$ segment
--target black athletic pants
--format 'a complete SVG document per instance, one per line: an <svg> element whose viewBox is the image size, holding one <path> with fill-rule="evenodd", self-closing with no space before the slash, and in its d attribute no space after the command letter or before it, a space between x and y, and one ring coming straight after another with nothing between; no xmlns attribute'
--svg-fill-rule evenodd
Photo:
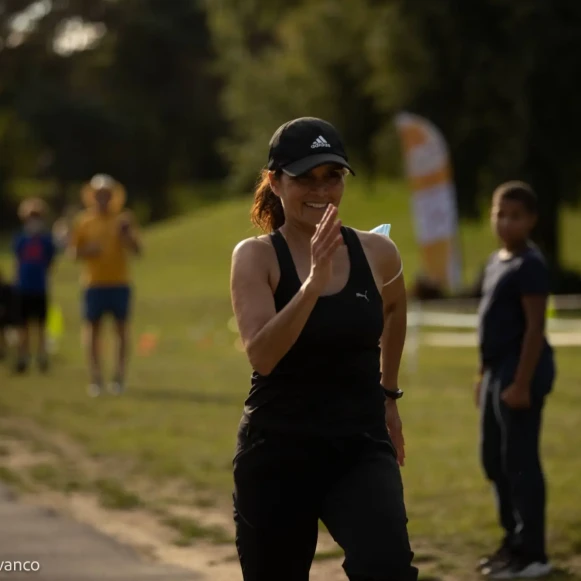
<svg viewBox="0 0 581 581"><path fill-rule="evenodd" d="M545 512L546 498L545 481L539 453L543 406L546 394L551 391L556 371L551 355L542 358L531 386L532 404L529 409L515 410L509 409L500 398L501 392L513 382L517 361L509 359L502 364L485 370L481 396L481 459L486 476L493 484L497 502L500 523L505 532L505 543L517 553L526 559L543 561L546 557L545 538Z"/></svg>
<svg viewBox="0 0 581 581"><path fill-rule="evenodd" d="M402 482L393 447L386 430L356 436L328 438L299 436L254 428L241 423L234 463L234 518L236 525L236 544L245 581L307 581L317 542L318 520L322 520L335 540L345 552L344 569L350 581L417 581L418 570L411 565L413 557L408 538Z"/></svg>

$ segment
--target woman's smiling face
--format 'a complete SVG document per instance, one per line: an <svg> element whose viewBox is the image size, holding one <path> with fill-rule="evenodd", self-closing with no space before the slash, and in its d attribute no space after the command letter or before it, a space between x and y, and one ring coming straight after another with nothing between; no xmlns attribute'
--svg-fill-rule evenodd
<svg viewBox="0 0 581 581"><path fill-rule="evenodd" d="M278 179L271 173L271 186L274 192L281 200L284 209L286 221L314 228L320 221L328 204L332 204L338 207L343 195L345 184L345 176L349 171L337 164L326 164L315 168L305 174L295 177L291 177L284 173Z"/></svg>

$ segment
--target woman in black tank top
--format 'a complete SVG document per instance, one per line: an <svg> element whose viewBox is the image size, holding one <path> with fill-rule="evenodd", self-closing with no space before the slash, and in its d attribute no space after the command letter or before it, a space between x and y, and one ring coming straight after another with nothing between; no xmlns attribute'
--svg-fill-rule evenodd
<svg viewBox="0 0 581 581"><path fill-rule="evenodd" d="M268 234L239 243L233 253L231 285L232 301L242 339L253 370L251 387L240 424L234 463L234 516L237 530L236 543L245 581L307 581L317 542L319 518L345 552L344 570L351 581L415 581L418 574L409 543L399 464L404 462L403 436L396 400L403 395L396 384L406 328L406 303L401 261L396 247L387 237L343 227L337 216L346 174L352 171L336 128L319 118L300 118L282 125L271 139L268 166L256 191L252 219Z"/></svg>

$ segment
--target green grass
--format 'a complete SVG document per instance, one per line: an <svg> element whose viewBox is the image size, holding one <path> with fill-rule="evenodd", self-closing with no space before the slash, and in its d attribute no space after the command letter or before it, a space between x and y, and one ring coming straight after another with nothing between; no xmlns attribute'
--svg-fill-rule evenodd
<svg viewBox="0 0 581 581"><path fill-rule="evenodd" d="M47 462L34 465L29 468L28 473L29 477L36 483L41 484L47 488L68 493L75 492L83 488L83 485L80 478L72 467L59 462L49 463Z"/></svg>
<svg viewBox="0 0 581 581"><path fill-rule="evenodd" d="M209 526L203 525L191 518L171 516L164 519L164 524L174 529L179 535L174 542L177 546L190 546L197 540L203 539L218 544L230 543L233 542L224 530L216 526Z"/></svg>
<svg viewBox="0 0 581 581"><path fill-rule="evenodd" d="M240 239L254 234L248 222L249 198L230 200L150 229L145 234L146 253L135 267L136 295L134 339L147 330L158 334L158 348L147 357L134 353L127 394L120 398L107 396L93 402L85 396L86 373L79 338L79 312L78 267L62 259L55 272L53 299L64 309L66 332L49 376L41 377L35 371L25 377L13 377L8 368L0 368L0 416L27 417L52 430L63 432L83 444L88 454L106 459L115 458L130 471L155 482L175 478L184 479L204 497L227 503L232 485L231 464L237 426L249 384L250 366L234 345L236 336L230 329L229 274L231 250ZM492 494L478 465L478 416L472 404L472 386L477 354L471 349L422 349L418 374L401 377L407 393L401 404L407 443L407 464L403 471L412 538L449 556L464 555L468 561L441 559L441 568L454 567L465 575L474 557L497 541L498 535ZM547 408L543 446L550 493L548 510L551 551L565 561L581 550L581 507L579 495L581 433L578 428L581 405L581 365L577 349L558 349L559 379ZM341 210L344 223L366 230L384 222L392 222L392 236L401 249L408 279L418 271L419 258L410 217L408 191L398 184L377 184L374 195L366 197L353 186L346 193ZM487 224L466 224L461 230L467 281L472 279L494 244ZM563 219L564 258L569 265L581 267L578 250L581 243L581 215L568 212ZM121 509L136 506L141 502L122 489L104 485L98 490L103 500ZM196 523L174 523L184 543L199 535ZM49 472L39 475L52 482L57 478ZM110 352L114 344L108 339L104 347Z"/></svg>
<svg viewBox="0 0 581 581"><path fill-rule="evenodd" d="M323 551L319 551L315 554L314 561L322 561L335 559L343 557L343 551L339 547L329 550Z"/></svg>
<svg viewBox="0 0 581 581"><path fill-rule="evenodd" d="M98 494L100 503L105 508L120 510L131 510L140 507L143 503L139 496L132 492L126 490L120 483L110 479L100 479L95 482L95 488Z"/></svg>
<svg viewBox="0 0 581 581"><path fill-rule="evenodd" d="M22 484L22 479L18 473L13 470L8 468L4 466L0 466L0 481L6 484L18 487Z"/></svg>

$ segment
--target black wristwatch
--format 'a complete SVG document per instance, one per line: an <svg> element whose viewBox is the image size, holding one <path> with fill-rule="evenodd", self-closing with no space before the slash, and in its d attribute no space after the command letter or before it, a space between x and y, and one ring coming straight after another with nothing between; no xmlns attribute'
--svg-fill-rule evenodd
<svg viewBox="0 0 581 581"><path fill-rule="evenodd" d="M386 396L391 399L394 400L400 399L403 395L404 392L400 389L394 390L383 388L383 392L384 391Z"/></svg>

